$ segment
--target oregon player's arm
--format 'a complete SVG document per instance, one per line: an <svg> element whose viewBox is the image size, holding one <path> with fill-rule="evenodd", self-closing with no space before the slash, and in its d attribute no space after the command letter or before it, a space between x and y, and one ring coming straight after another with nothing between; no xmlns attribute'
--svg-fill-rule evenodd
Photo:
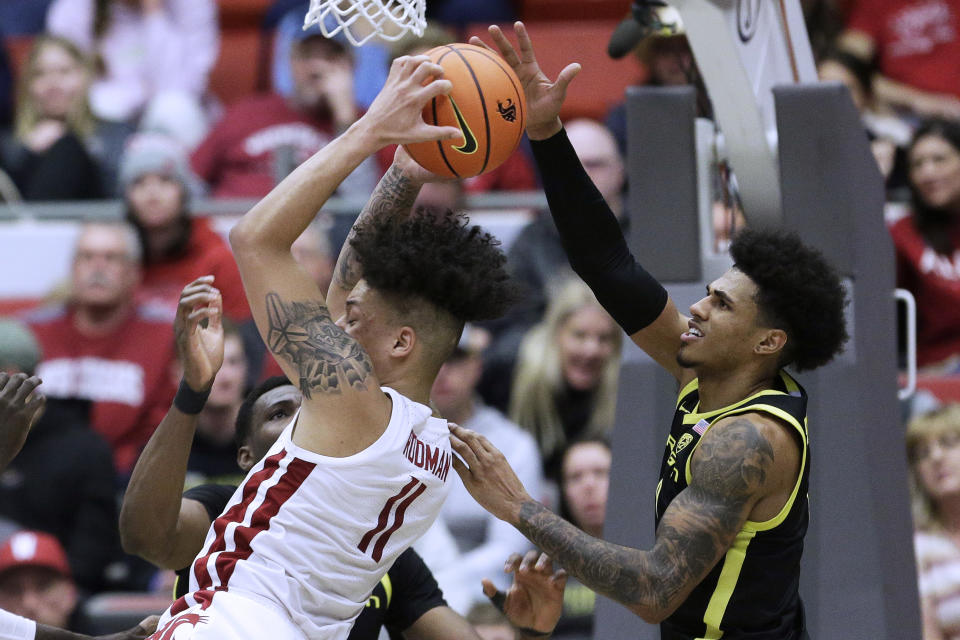
<svg viewBox="0 0 960 640"><path fill-rule="evenodd" d="M459 130L452 127L431 127L422 122L421 107L432 98L450 90L450 82L442 79L442 68L422 56L397 58L383 89L368 111L349 129L302 164L245 215L230 232L230 240L257 328L286 375L303 393L302 417L298 434L311 448L325 454L327 447L314 439L327 428L339 429L344 450L354 449L385 425L389 415L389 400L379 389L368 354L334 322L322 292L294 260L289 248L340 184L363 160L387 144L459 137ZM338 414L337 424L332 424L330 410Z"/></svg>
<svg viewBox="0 0 960 640"><path fill-rule="evenodd" d="M174 323L174 333L178 357L183 368L181 388L171 407L152 435L136 464L124 496L119 520L121 541L125 551L140 556L161 568L176 569L189 565L202 547L211 519L201 503L181 497L199 412L223 360L222 299L212 276L204 276L188 284L182 291Z"/></svg>
<svg viewBox="0 0 960 640"><path fill-rule="evenodd" d="M501 454L483 437L458 427L454 429L453 447L468 466L457 460L454 465L474 499L495 515L510 522L568 572L594 591L619 602L648 622L657 623L671 615L731 547L736 536L759 502L773 500L786 501L784 490L796 480L798 454L798 447L787 430L772 419L758 418L754 414L718 421L703 437L691 461L692 482L673 500L660 521L654 546L648 552L595 539L553 513L526 493Z"/></svg>
<svg viewBox="0 0 960 640"><path fill-rule="evenodd" d="M374 218L386 217L391 218L404 218L410 215L415 201L424 183L438 178L415 163L402 146L398 146L391 166L383 176L355 222L354 227ZM352 228L338 256L327 297L327 304L333 318L339 318L345 311L345 301L349 293L362 277L361 267L351 247L350 241L355 236Z"/></svg>
<svg viewBox="0 0 960 640"><path fill-rule="evenodd" d="M635 342L683 384L694 378L694 374L677 363L676 357L681 345L680 337L687 329L687 319L679 313L663 287L637 263L628 248L618 221L587 174L562 128L559 116L568 85L579 70L579 65L569 64L552 83L539 67L531 41L522 23L516 23L515 30L519 46L515 48L498 27L490 26L490 34L499 52L516 73L525 91L528 110L526 126L551 213L572 267L594 292L601 304ZM470 43L486 46L480 39L474 37Z"/></svg>

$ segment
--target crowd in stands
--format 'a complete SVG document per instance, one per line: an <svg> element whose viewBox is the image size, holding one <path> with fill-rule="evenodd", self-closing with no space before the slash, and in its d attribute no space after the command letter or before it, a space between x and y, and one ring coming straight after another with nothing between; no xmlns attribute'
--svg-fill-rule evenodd
<svg viewBox="0 0 960 640"><path fill-rule="evenodd" d="M207 509L212 484L236 485L252 462L250 389L268 395L280 371L254 329L238 271L218 220L194 214L199 201L254 201L354 122L377 95L393 57L465 39L478 23L536 19L520 0L427 0L429 26L424 37L358 47L301 27L309 1L261 0L250 23L262 58L255 92L227 98L217 90L217 64L234 54L222 44L237 18L229 0L4 0L0 10L0 167L0 200L29 202L122 201L123 219L80 221L64 284L38 304L0 322L0 369L40 375L49 402L19 457L0 476L0 607L57 626L85 631L84 600L103 591L166 589L178 562L157 555L153 540L121 539L119 506L143 451L170 406L183 368L174 343L173 319L183 287L200 276L212 275L223 299L226 356L196 427L181 485ZM886 217L897 259L897 284L916 296L920 373L947 382L932 411L915 412L906 435L919 528L916 543L926 640L960 637L960 479L960 413L950 400L960 401L960 0L803 0L820 77L847 86L885 180L891 206ZM517 305L500 321L468 326L454 355L443 365L433 390L434 405L446 418L483 434L505 454L527 489L591 535L602 536L623 334L586 286L573 275L549 213L535 210L509 245L509 265L522 293ZM465 616L485 639L513 638L513 631L478 589L481 577L502 580L505 557L530 550L526 538L473 503L454 474L451 495L430 538L430 569L451 608ZM574 113L565 126L576 153L625 230L628 226L626 112L621 95L597 95L593 114ZM674 30L652 35L638 45L630 61L634 81L655 86L694 85L699 89L698 116L710 118L712 111L685 34ZM523 143L504 166L480 177L424 187L418 206L463 209L467 194L536 191L538 181ZM293 247L294 257L325 292L351 220L321 213ZM570 580L555 638L590 638L594 593ZM337 195L363 203L392 159L392 149L366 160L342 185ZM746 221L736 203L717 196L714 209L718 251Z"/></svg>

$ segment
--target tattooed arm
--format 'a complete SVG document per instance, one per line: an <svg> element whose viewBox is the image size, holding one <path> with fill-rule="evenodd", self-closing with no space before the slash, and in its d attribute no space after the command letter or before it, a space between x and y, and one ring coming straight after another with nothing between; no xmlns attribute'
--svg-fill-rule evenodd
<svg viewBox="0 0 960 640"><path fill-rule="evenodd" d="M719 421L705 435L691 461L692 484L675 498L660 521L654 546L649 551L634 549L593 538L529 497L499 452L481 436L454 427L454 447L470 468L456 460L455 466L473 497L494 515L511 523L573 576L598 593L620 602L648 622L657 623L671 614L729 550L746 519L765 520L776 514L787 501L799 471L799 450L788 430L773 420L755 413Z"/></svg>
<svg viewBox="0 0 960 640"><path fill-rule="evenodd" d="M354 224L354 228L368 220L378 217L398 218L408 216L411 212L415 201L424 182L436 178L415 163L401 146L397 148L393 164L382 178ZM350 242L355 233L352 228L339 254L327 296L327 303L333 318L339 318L345 311L345 299L362 276L361 267L351 247Z"/></svg>
<svg viewBox="0 0 960 640"><path fill-rule="evenodd" d="M230 233L230 240L257 328L287 376L304 394L301 425L296 436L298 444L326 455L350 455L370 444L389 421L389 400L380 392L367 354L332 319L321 291L293 259L290 248L343 179L367 157L387 144L449 138L461 135L455 127L430 127L422 121L422 106L436 95L449 92L450 82L440 79L443 70L424 57L402 57L395 60L383 90L362 118L300 166L240 220Z"/></svg>

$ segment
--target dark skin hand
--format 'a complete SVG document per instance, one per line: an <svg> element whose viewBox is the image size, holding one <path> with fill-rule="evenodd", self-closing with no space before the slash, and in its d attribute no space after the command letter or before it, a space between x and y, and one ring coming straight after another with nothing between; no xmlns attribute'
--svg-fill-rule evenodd
<svg viewBox="0 0 960 640"><path fill-rule="evenodd" d="M0 371L0 470L5 468L21 449L30 430L42 413L45 403L45 397L35 389L41 384L40 378L20 373L11 375Z"/></svg>
<svg viewBox="0 0 960 640"><path fill-rule="evenodd" d="M35 640L143 640L155 632L160 616L153 615L145 619L134 628L121 632L104 636L95 637L74 633L64 630L44 625L37 625Z"/></svg>

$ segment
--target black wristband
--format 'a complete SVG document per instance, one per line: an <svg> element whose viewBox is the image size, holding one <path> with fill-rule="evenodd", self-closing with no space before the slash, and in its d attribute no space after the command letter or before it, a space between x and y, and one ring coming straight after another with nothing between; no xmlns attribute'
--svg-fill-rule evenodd
<svg viewBox="0 0 960 640"><path fill-rule="evenodd" d="M523 627L517 627L517 629L522 635L526 637L537 638L544 638L549 637L552 633L552 631L539 631Z"/></svg>
<svg viewBox="0 0 960 640"><path fill-rule="evenodd" d="M195 415L200 413L203 409L210 393L210 388L202 392L195 391L188 385L184 379L181 379L179 387L174 399L173 403L176 408L183 413L189 415Z"/></svg>

